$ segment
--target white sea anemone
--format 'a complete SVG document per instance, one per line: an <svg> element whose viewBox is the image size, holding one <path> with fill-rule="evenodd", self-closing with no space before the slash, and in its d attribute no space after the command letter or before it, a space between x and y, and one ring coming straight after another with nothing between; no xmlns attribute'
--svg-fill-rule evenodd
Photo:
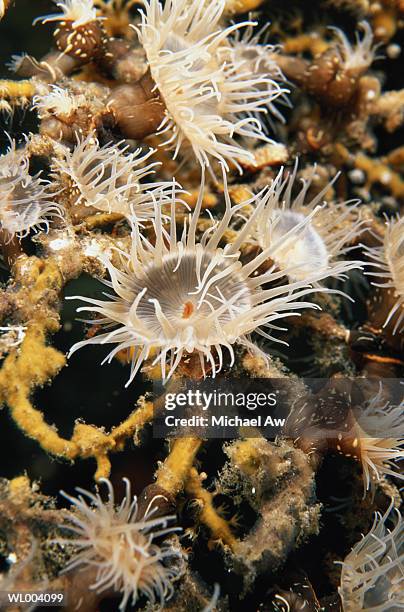
<svg viewBox="0 0 404 612"><path fill-rule="evenodd" d="M230 33L253 23L248 22L236 24L223 29L219 25L225 5L224 0L202 0L196 3L185 0L167 0L163 5L157 0L145 0L141 14L142 20L137 32L146 54L152 77L166 107L165 117L159 127L159 133L169 132L170 136L164 144L173 148L175 158L183 144L191 146L198 161L203 165L209 165L209 158L220 160L227 168L227 160L239 167L239 160L253 161L253 154L235 140L235 136L267 140L261 123L256 117L256 113L265 113L270 104L285 91L274 81L271 75L261 72L251 74L251 63L240 54L231 51Z"/></svg>
<svg viewBox="0 0 404 612"><path fill-rule="evenodd" d="M146 163L154 151L152 149L143 154L140 148L128 153L129 145L123 146L123 142L101 146L94 134L89 134L85 139L79 140L72 151L66 148L64 157L55 159L54 166L60 174L69 177L73 194L76 204L84 204L109 213L113 212L128 216L135 215L138 221L146 219L153 215L155 198L158 193L161 197L166 189L172 191L173 182L140 183L143 179L153 173L153 169L159 163Z"/></svg>
<svg viewBox="0 0 404 612"><path fill-rule="evenodd" d="M308 194L316 175L316 168L312 168L309 175L301 181L301 187L295 195L297 163L293 172L285 175L283 167L272 183L266 196L266 204L254 212L254 222L250 225L251 231L248 241L266 251L281 270L292 269L289 275L292 280L309 280L313 272L322 272L325 278L342 278L347 271L361 267L361 262L340 260L351 248L350 243L359 236L363 228L363 223L358 217L357 210L358 202L349 202L326 204L324 198L337 177L329 183L313 198L309 199Z"/></svg>
<svg viewBox="0 0 404 612"><path fill-rule="evenodd" d="M371 260L371 265L376 269L369 274L373 277L377 277L381 281L373 282L374 285L384 288L393 294L395 301L384 323L384 328L391 323L394 334L398 332L401 333L404 329L404 217L386 220L386 231L383 244L375 247L365 247L366 252Z"/></svg>
<svg viewBox="0 0 404 612"><path fill-rule="evenodd" d="M342 563L341 581L339 591L344 612L393 612L404 609L404 523L400 514L396 509L392 515L394 500L383 516L377 511L371 530L354 547ZM386 524L391 518L392 528L388 528Z"/></svg>
<svg viewBox="0 0 404 612"><path fill-rule="evenodd" d="M98 493L95 495L80 488L75 489L81 494L76 498L61 492L75 507L65 515L68 523L62 526L71 531L75 537L58 540L59 543L73 545L77 548L77 552L68 563L63 572L80 567L90 567L96 570L95 582L89 588L99 593L112 590L123 595L119 608L123 611L129 602L134 605L143 594L152 605L157 602L163 605L174 593L173 581L179 578L182 572L183 559L181 553L168 542L156 544L155 540L179 530L179 528L167 526L174 520L175 516L153 517L157 509L158 497L154 498L143 515L139 516L137 498L131 495L130 482L125 478L125 495L119 506L115 505L114 492L111 483L106 479L99 479L108 487L108 499L105 503Z"/></svg>
<svg viewBox="0 0 404 612"><path fill-rule="evenodd" d="M377 47L374 44L374 39L372 29L368 22L362 21L359 26L363 32L363 38L356 32L356 44L352 45L345 34L341 29L332 27L331 29L337 34L339 41L338 50L345 70L354 72L358 71L363 72L371 65L375 58L375 51Z"/></svg>
<svg viewBox="0 0 404 612"><path fill-rule="evenodd" d="M24 53L17 54L13 54L10 59L6 64L7 68L12 72L17 72L20 68L23 63L30 57L26 52L22 52Z"/></svg>
<svg viewBox="0 0 404 612"><path fill-rule="evenodd" d="M279 121L284 122L284 119L282 115L274 101L285 106L291 106L287 96L289 91L285 86L285 78L277 62L277 55L281 47L267 43L269 23L256 33L255 27L249 26L242 30L237 30L232 38L228 40L228 45L219 48L219 53L223 58L231 61L235 64L241 61L245 69L249 70L251 74L260 75L265 75L268 79L267 83L259 84L258 87L262 92L263 96L267 97L272 92L279 91L279 95L267 103L267 107L271 114ZM259 119L259 112L255 115Z"/></svg>
<svg viewBox="0 0 404 612"><path fill-rule="evenodd" d="M169 231L162 225L161 206L156 205L154 224L155 239L148 240L141 235L136 223L133 228L132 253L120 252L122 263L119 270L106 257L104 261L112 280L104 282L116 292L106 301L78 296L70 299L79 299L89 304L78 309L97 313L102 316L94 322L116 329L75 344L69 354L88 344L117 344L105 360L110 362L116 353L123 349L132 350L132 367L128 386L145 360L154 352L154 364L160 363L163 380L170 377L184 356L195 351L199 357L203 373L205 360L209 363L213 377L223 366L223 347L229 351L231 366L235 358L233 344L238 343L258 353L258 349L248 336L255 331L266 339L275 340L270 331L278 328L274 323L279 319L298 314L294 311L316 306L300 299L316 290L306 281L287 282L285 275L293 270L277 271L274 266L260 274L258 268L268 260L268 248L244 265L240 260L240 247L249 231L249 219L234 242L221 248L219 244L239 206L231 207L224 171L226 209L222 219L205 231L198 243L195 236L202 202L204 177L195 209L178 240L176 230L175 201L171 202L170 225ZM258 201L257 209L266 204L262 193L251 198ZM311 274L312 283L320 280L325 273Z"/></svg>
<svg viewBox="0 0 404 612"><path fill-rule="evenodd" d="M73 27L77 28L93 21L97 20L97 11L93 4L93 0L67 0L61 1L53 0L57 6L62 12L58 14L52 14L40 17L34 21L34 24L39 21L43 23L54 22L60 21L61 22L67 21L72 22Z"/></svg>
<svg viewBox="0 0 404 612"><path fill-rule="evenodd" d="M374 492L376 484L380 481L383 475L387 475L404 480L404 476L398 469L398 462L404 460L404 399L397 406L383 399L383 392L382 387L378 394L361 409L357 416L358 422L355 435L352 442L352 454L360 460L363 471L364 495L370 490Z"/></svg>
<svg viewBox="0 0 404 612"><path fill-rule="evenodd" d="M52 195L49 190L49 181L43 180L39 173L33 177L29 173L29 160L24 153L16 148L15 140L11 142L8 152L0 157L0 221L1 227L8 235L10 239L15 235L20 239L28 235L31 229L38 230L49 229L49 219L55 216L60 216L60 208L52 200Z"/></svg>
<svg viewBox="0 0 404 612"><path fill-rule="evenodd" d="M49 89L46 93L38 94L33 97L33 106L32 108L37 110L40 118L41 118L47 114L68 116L86 102L84 95L73 95L67 90L55 85L51 85Z"/></svg>

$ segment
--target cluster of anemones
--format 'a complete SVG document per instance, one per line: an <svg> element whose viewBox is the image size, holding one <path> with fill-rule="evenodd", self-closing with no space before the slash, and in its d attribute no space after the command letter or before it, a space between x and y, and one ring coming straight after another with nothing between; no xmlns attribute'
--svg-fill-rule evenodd
<svg viewBox="0 0 404 612"><path fill-rule="evenodd" d="M307 308L319 308L307 298L317 292L334 292L325 283L361 266L361 262L345 259L363 229L356 202L330 203L325 200L334 180L310 198L316 169L297 186L297 167L288 175L282 168L270 185L241 205L232 206L225 176L231 164L242 171L241 163L254 163L254 153L245 147L245 139L269 141L263 114L282 120L275 102L287 100L285 82L276 59L276 47L261 42L250 21L223 27L222 22L226 0L144 0L139 24L135 28L146 59L147 70L138 81L113 88L91 129L78 128L69 140L63 130L51 170L67 202L125 216L131 228L131 250L119 250L114 262L105 254L99 256L110 276L103 282L115 292L103 300L79 296L83 310L100 316L91 320L102 332L72 346L71 353L88 344L114 345L106 359L109 363L119 351L127 351L132 363L128 386L146 363L159 366L163 380L168 380L191 355L197 356L202 374L215 375L235 363L237 345L269 359L255 342L252 333L277 343L278 322ZM74 535L59 542L76 550L65 570L87 567L94 571L93 591L122 593L121 610L144 594L151 604L165 602L173 593L173 582L180 574L181 554L164 538L175 530L169 526L170 516L156 517L153 504L141 515L127 480L125 498L118 507L108 480L109 499L105 504L100 496L81 490L78 498L66 496L72 504L65 527ZM343 562L340 596L345 610L371 609L375 600L381 611L402 603L402 555L398 544L402 539L402 520L397 520L391 532L386 529L387 515L378 516L371 531ZM24 237L31 229L46 228L52 215L61 214L46 180L30 174L29 157L13 145L0 159L0 222L8 236ZM397 477L396 461L402 457L402 405L381 404L379 396L365 408L366 425L356 422L342 452L356 456L362 462L365 493L386 474ZM105 68L106 59L112 63L115 42L107 37L93 0L54 0L61 11L42 20L56 23L54 34L58 55L69 57L70 72L92 61ZM149 134L168 135L162 146L194 155L202 168L202 182L194 212L183 217L179 235L176 182L149 181L155 165L148 160L154 151L133 150L125 141L103 143L98 140L118 128L124 137L140 140ZM351 99L358 78L374 60L374 44L369 25L354 48L340 32L338 46L311 69L311 79L339 103ZM389 222L384 245L367 251L384 280L381 286L394 293L395 301L384 324L393 322L394 333L402 331L404 318L404 219ZM67 87L43 86L33 103L41 119L55 116L66 121L87 106L86 98L70 91ZM206 167L218 161L223 169L224 212L221 219L200 225ZM14 60L16 70L48 70L51 80L59 74L50 63L36 63L24 57ZM253 246L245 257L244 245ZM319 77L324 70L329 80Z"/></svg>
<svg viewBox="0 0 404 612"><path fill-rule="evenodd" d="M163 224L161 202L156 202L152 237L146 238L134 222L132 229L132 248L130 253L120 252L121 264L118 269L109 259L103 258L111 280L103 282L115 290L112 300L101 300L79 296L87 305L78 309L96 313L102 316L93 322L110 329L104 333L78 343L72 347L71 353L88 344L116 344L105 361L110 361L119 351L126 349L131 352L132 368L128 384L133 380L143 363L153 354L153 364L160 363L163 380L171 376L183 358L192 353L198 355L203 373L207 362L213 377L224 365L223 348L230 354L230 368L235 358L234 346L238 344L265 356L250 339L252 331L267 339L277 341L273 334L278 320L297 314L299 310L317 305L301 299L319 290L320 281L358 266L358 262L326 260L320 269L305 270L305 274L298 274L305 260L292 261L288 266L279 266L272 259L272 244L264 248L246 263L242 259L240 249L255 227L256 218L262 215L273 195L273 186L252 197L248 204L254 206L254 212L244 223L234 241L223 246L221 244L231 221L240 208L231 204L224 173L225 211L220 221L215 222L198 237L197 231L203 196L203 178L198 200L193 213L185 220L181 237L177 238L177 224L175 198L173 194L168 228ZM294 242L304 236L312 215L317 212L314 208L311 215L278 238L276 243L279 249L289 249L293 254Z"/></svg>
<svg viewBox="0 0 404 612"><path fill-rule="evenodd" d="M209 165L213 157L225 164L231 162L241 169L240 162L254 162L253 154L245 149L235 137L268 140L260 116L269 112L280 118L274 102L288 93L283 76L274 58L276 48L268 44L260 45L259 34L254 35L251 28L255 23L245 22L222 27L221 22L225 9L225 0L206 0L191 3L186 0L168 0L164 4L157 0L146 0L140 12L142 21L135 28L146 56L148 71L138 82L116 87L112 92L107 106L117 126L127 138L143 137L149 133L169 133L169 138L162 144L173 148L175 157L181 148L191 148L201 165ZM114 53L120 55L124 52L119 41L107 37L92 0L68 0L61 2L55 1L62 13L41 17L43 22L57 22L54 34L57 49L74 62L73 67L94 61L105 70L114 62ZM245 34L232 37L243 30Z"/></svg>

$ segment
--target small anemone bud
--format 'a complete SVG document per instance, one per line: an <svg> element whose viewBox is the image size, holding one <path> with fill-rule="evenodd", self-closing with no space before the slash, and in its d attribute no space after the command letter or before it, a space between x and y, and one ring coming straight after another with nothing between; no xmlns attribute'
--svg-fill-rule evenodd
<svg viewBox="0 0 404 612"><path fill-rule="evenodd" d="M72 22L61 22L59 27L55 29L54 35L56 46L61 52L79 59L85 62L94 58L98 53L103 44L104 34L101 24L94 22L76 28Z"/></svg>
<svg viewBox="0 0 404 612"><path fill-rule="evenodd" d="M130 43L122 39L108 38L104 44L104 52L97 62L99 69L105 74L122 83L136 83L147 72L147 66L144 51L140 48L136 47L132 47Z"/></svg>
<svg viewBox="0 0 404 612"><path fill-rule="evenodd" d="M92 130L97 113L101 113L103 109L102 103L94 96L90 97L80 93L65 89L55 85L51 85L50 87L42 88L40 93L33 97L33 108L37 110L39 118L41 119L40 130L41 134L63 142L75 143L78 135ZM102 100L102 95L100 91L100 97Z"/></svg>
<svg viewBox="0 0 404 612"><path fill-rule="evenodd" d="M20 55L13 55L7 65L9 69L20 77L26 78L37 77L39 81L48 82L55 82L59 79L71 73L77 66L76 61L71 57L53 51L44 57L39 61L34 58L24 53Z"/></svg>
<svg viewBox="0 0 404 612"><path fill-rule="evenodd" d="M351 45L346 36L342 31L336 28L332 28L336 33L339 39L338 44L330 48L310 63L299 58L281 58L280 65L286 76L295 82L306 91L317 98L326 105L340 107L349 103L357 90L359 79L370 66L374 58L373 34L370 25L362 21L360 25L364 33L361 39L357 33L355 46Z"/></svg>
<svg viewBox="0 0 404 612"><path fill-rule="evenodd" d="M404 441L402 436L403 426L403 416L404 400L397 406L385 401L382 387L372 399L369 399L358 413L355 409L355 415L350 409L346 421L346 432L338 434L337 439L328 438L329 448L335 448L337 452L358 461L362 466L364 491L363 498L369 490L374 495L376 486L385 475L403 480L404 476L400 473L397 463L403 459L404 453L403 447Z"/></svg>
<svg viewBox="0 0 404 612"><path fill-rule="evenodd" d="M56 2L57 6L63 11L59 14L46 16L38 19L44 23L53 22L59 22L54 32L55 44L59 51L76 59L83 63L90 61L100 54L105 38L105 32L93 6L93 0L66 0L63 2Z"/></svg>
<svg viewBox="0 0 404 612"><path fill-rule="evenodd" d="M138 83L133 84L121 85L114 89L110 97L107 101L107 107L111 112L117 125L122 133L125 137L140 140L146 136L157 131L165 116L165 105L157 93L153 91L152 82L149 73L146 73Z"/></svg>

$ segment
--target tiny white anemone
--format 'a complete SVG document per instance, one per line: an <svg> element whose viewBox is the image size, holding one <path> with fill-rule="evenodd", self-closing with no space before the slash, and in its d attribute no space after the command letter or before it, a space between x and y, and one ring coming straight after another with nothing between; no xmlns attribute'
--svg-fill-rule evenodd
<svg viewBox="0 0 404 612"><path fill-rule="evenodd" d="M94 6L93 0L67 0L61 1L53 0L56 5L62 12L57 14L51 14L39 17L33 21L35 25L38 21L44 23L62 21L60 22L68 21L73 22L73 27L77 28L93 21L97 20L97 10Z"/></svg>
<svg viewBox="0 0 404 612"><path fill-rule="evenodd" d="M392 612L404 609L404 522L398 510L394 508L393 498L384 515L376 511L374 522L370 530L354 547L342 563L341 579L339 588L339 592L344 612ZM387 525L389 520L392 525L390 529Z"/></svg>
<svg viewBox="0 0 404 612"><path fill-rule="evenodd" d="M41 172L32 177L29 173L29 160L23 151L17 149L15 141L10 141L10 147L7 153L0 157L0 226L11 239L15 234L19 239L28 235L31 229L38 231L43 229L47 230L49 226L49 219L55 216L61 216L61 209L52 199L55 195L49 191L50 182L41 178Z"/></svg>
<svg viewBox="0 0 404 612"><path fill-rule="evenodd" d="M231 61L235 64L241 61L245 68L248 68L251 74L259 74L267 76L266 82L258 85L258 89L262 91L268 101L267 107L271 114L279 121L284 122L284 117L274 102L278 103L284 106L292 106L287 96L290 92L286 85L286 80L281 70L277 61L277 55L281 47L278 45L267 44L269 23L256 32L254 27L250 25L245 27L244 31L240 29L235 32L234 36L229 39L227 46L220 47L218 51L225 61L230 55ZM274 96L274 92L278 92L278 95Z"/></svg>
<svg viewBox="0 0 404 612"><path fill-rule="evenodd" d="M213 377L223 368L223 347L228 350L231 367L235 359L234 344L240 344L267 358L250 339L249 335L255 331L266 339L275 340L270 331L282 329L275 325L275 321L298 314L297 310L319 307L301 299L317 290L306 281L288 282L286 275L290 270L280 271L274 267L260 274L258 268L268 260L268 250L264 251L244 265L240 259L240 247L252 221L248 220L235 241L220 248L219 244L239 206L232 207L227 187L225 169L223 168L225 211L223 217L204 232L197 243L196 235L203 195L204 171L197 203L189 221L185 220L181 238L177 240L175 205L174 196L171 203L169 230L163 226L160 205L156 204L153 222L155 238L149 240L140 233L138 225L134 223L131 254L120 251L121 263L119 270L106 257L104 263L112 280L103 282L115 290L115 295L107 295L107 301L73 295L72 299L79 299L88 304L77 310L99 313L102 317L91 322L115 329L75 344L69 354L88 344L117 344L104 361L110 362L119 351L126 349L132 353L132 364L129 385L145 360L154 355L153 365L160 363L163 379L169 379L184 356L195 351L205 374L205 359ZM262 193L251 198L258 201L257 210L266 203ZM313 283L324 277L323 271L312 275Z"/></svg>
<svg viewBox="0 0 404 612"><path fill-rule="evenodd" d="M51 85L46 93L38 94L33 97L33 104L32 108L37 110L40 118L44 117L47 114L68 116L78 108L85 103L85 96L81 94L79 95L73 95L67 90L56 85Z"/></svg>
<svg viewBox="0 0 404 612"><path fill-rule="evenodd" d="M363 472L364 496L369 489L374 493L376 484L380 481L383 475L387 475L404 480L404 474L399 472L397 462L404 460L404 399L397 406L384 399L382 386L379 391L356 415L358 421L356 434L352 445L357 447L356 452L361 463Z"/></svg>
<svg viewBox="0 0 404 612"><path fill-rule="evenodd" d="M357 31L356 34L356 44L352 45L343 31L340 28L330 27L336 34L339 40L338 50L344 65L344 69L348 71L364 71L371 65L375 58L375 52L378 46L374 44L374 38L372 28L368 22L363 21L358 25L364 33L362 39Z"/></svg>
<svg viewBox="0 0 404 612"><path fill-rule="evenodd" d="M129 145L123 146L124 141L115 144L111 143L101 146L94 134L89 134L85 139L79 140L72 151L66 148L64 157L55 159L54 166L61 175L65 175L69 177L73 194L76 199L74 203L90 206L109 213L113 212L128 216L135 215L138 221L144 220L154 215L154 205L156 194L163 197L166 192L172 193L173 182L159 181L147 183L140 181L154 172L154 168L160 163L145 163L154 152L153 148L144 154L140 148L128 153Z"/></svg>
<svg viewBox="0 0 404 612"><path fill-rule="evenodd" d="M380 281L373 281L374 285L387 289L393 293L396 300L389 313L384 324L385 328L391 321L393 324L393 335L397 332L401 333L404 329L404 217L386 220L386 229L383 244L375 247L370 247L364 246L366 253L371 260L371 264L377 271L372 271L368 273L371 277L377 277Z"/></svg>
<svg viewBox="0 0 404 612"><path fill-rule="evenodd" d="M162 606L174 593L173 582L180 577L183 571L183 563L184 555L168 541L154 541L181 529L170 525L176 516L154 516L158 510L158 498L163 496L155 496L150 502L145 512L140 517L136 495L132 497L129 479L124 478L125 494L120 504L116 505L112 486L109 480L103 478L99 480L108 487L108 499L104 502L99 493L95 494L77 487L78 497L73 497L61 491L62 495L71 502L74 508L65 512L67 522L62 527L73 532L73 537L55 540L60 544L74 545L77 550L62 572L82 567L94 568L96 572L95 581L88 587L98 593L113 590L123 596L118 610L124 610L129 602L133 605L144 595L152 605L158 603Z"/></svg>
<svg viewBox="0 0 404 612"><path fill-rule="evenodd" d="M295 195L297 167L297 162L292 173L285 173L282 167L269 188L265 206L261 206L259 213L255 212L248 242L258 245L261 249L265 250L282 271L292 267L289 277L293 280L310 280L312 273L321 271L324 278L344 278L344 274L350 270L362 267L362 262L358 261L340 260L352 247L348 245L362 233L364 224L357 215L358 201L328 204L323 199L339 175L333 178L317 195L310 199L307 194L312 185L316 175L315 165L306 178L301 180L301 187Z"/></svg>
<svg viewBox="0 0 404 612"><path fill-rule="evenodd" d="M227 161L234 163L241 173L240 161L253 162L253 154L237 142L235 136L259 139L269 141L256 114L265 113L274 100L284 92L267 73L252 73L250 62L225 50L231 45L229 37L237 29L254 24L250 22L238 23L223 29L219 25L225 5L224 0L202 0L196 3L185 0L167 0L163 5L157 0L145 0L141 15L141 24L136 29L146 54L152 77L166 107L165 116L159 127L159 133L169 132L169 138L162 144L173 148L175 158L182 145L191 146L200 164L208 166L211 158L215 158L227 166Z"/></svg>
<svg viewBox="0 0 404 612"><path fill-rule="evenodd" d="M12 72L17 72L26 59L31 57L25 52L24 52L17 54L13 54L8 62L6 62L6 67Z"/></svg>

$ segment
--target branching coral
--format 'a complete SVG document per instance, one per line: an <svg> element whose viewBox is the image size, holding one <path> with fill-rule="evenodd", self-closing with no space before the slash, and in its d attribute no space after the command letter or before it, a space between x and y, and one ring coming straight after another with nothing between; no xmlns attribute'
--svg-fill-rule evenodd
<svg viewBox="0 0 404 612"><path fill-rule="evenodd" d="M361 610L369 612L383 612L402 609L404 605L403 587L404 573L404 553L403 549L404 535L404 523L398 511L393 511L393 499L384 516L377 512L371 530L353 548L342 564L341 583L339 590L344 612L357 612ZM388 529L388 523L392 519L392 529Z"/></svg>
<svg viewBox="0 0 404 612"><path fill-rule="evenodd" d="M108 488L108 501L104 502L98 493L94 495L88 491L76 488L80 494L78 498L62 493L72 504L75 509L66 515L66 528L73 533L73 538L58 541L64 544L74 544L78 550L66 567L65 572L81 566L95 567L97 571L95 581L90 587L98 592L110 590L123 594L119 610L124 610L128 602L135 604L141 595L145 595L152 604L158 601L162 606L174 593L173 581L182 574L181 554L168 542L158 544L154 541L179 529L167 526L176 517L168 516L153 518L158 508L158 499L153 499L142 516L139 515L136 495L132 499L130 482L125 478L125 495L119 506L115 505L114 492L111 484L108 480L102 479ZM88 497L89 504L83 496Z"/></svg>

